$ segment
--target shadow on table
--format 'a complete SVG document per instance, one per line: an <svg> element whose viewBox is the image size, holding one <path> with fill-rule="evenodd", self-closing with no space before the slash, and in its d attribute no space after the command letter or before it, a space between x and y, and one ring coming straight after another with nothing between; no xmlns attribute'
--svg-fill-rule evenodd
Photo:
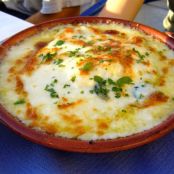
<svg viewBox="0 0 174 174"><path fill-rule="evenodd" d="M138 148L131 150L119 152L100 154L85 154L65 152L46 148L42 146L29 142L18 136L10 130L0 124L0 173L7 174L49 174L59 173L64 174L64 173L71 174L98 174L102 173L106 174L110 174L114 173L119 174L154 174L174 174L174 132L173 132L162 138L148 145Z"/></svg>

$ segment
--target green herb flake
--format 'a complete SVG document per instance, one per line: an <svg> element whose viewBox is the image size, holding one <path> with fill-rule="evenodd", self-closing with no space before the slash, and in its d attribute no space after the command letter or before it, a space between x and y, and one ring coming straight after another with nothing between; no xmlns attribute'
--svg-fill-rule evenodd
<svg viewBox="0 0 174 174"><path fill-rule="evenodd" d="M158 52L161 56L163 53L163 51L158 51Z"/></svg>
<svg viewBox="0 0 174 174"><path fill-rule="evenodd" d="M134 48L133 47L133 51L138 55L139 59L135 62L140 63L145 60L144 59L144 58L150 55L148 54L150 53L146 52L145 55L141 54L139 51Z"/></svg>
<svg viewBox="0 0 174 174"><path fill-rule="evenodd" d="M21 99L17 100L15 103L14 101L14 105L24 104L25 102L25 100L24 99Z"/></svg>
<svg viewBox="0 0 174 174"><path fill-rule="evenodd" d="M126 92L125 97L129 97L129 94L127 93Z"/></svg>
<svg viewBox="0 0 174 174"><path fill-rule="evenodd" d="M41 62L42 63L46 61L51 59L57 55L56 51L55 53L50 53L50 52L46 54L40 54L39 57L40 58L42 59Z"/></svg>
<svg viewBox="0 0 174 174"><path fill-rule="evenodd" d="M126 76L123 77L117 80L116 84L120 87L124 86L126 84L131 84L132 83L132 79L130 77Z"/></svg>
<svg viewBox="0 0 174 174"><path fill-rule="evenodd" d="M58 81L59 80L55 79L50 83L51 84L49 85L53 87Z"/></svg>
<svg viewBox="0 0 174 174"><path fill-rule="evenodd" d="M46 85L44 89L46 91L50 93L50 97L53 98L59 98L59 96L55 90L54 88L55 84L59 81L56 79L54 79L51 83Z"/></svg>
<svg viewBox="0 0 174 174"><path fill-rule="evenodd" d="M115 96L115 98L120 98L121 97L121 93L116 93Z"/></svg>
<svg viewBox="0 0 174 174"><path fill-rule="evenodd" d="M91 62L87 62L80 70L84 71L88 71L92 69L93 67L93 63Z"/></svg>
<svg viewBox="0 0 174 174"><path fill-rule="evenodd" d="M99 60L99 63L110 62L112 62L112 59L103 59Z"/></svg>
<svg viewBox="0 0 174 174"><path fill-rule="evenodd" d="M57 65L60 65L63 61L63 59L56 59L56 61L55 59L53 63Z"/></svg>
<svg viewBox="0 0 174 174"><path fill-rule="evenodd" d="M93 78L95 82L99 83L100 84L104 82L102 81L104 81L102 77L98 76L94 76L94 78Z"/></svg>
<svg viewBox="0 0 174 174"><path fill-rule="evenodd" d="M75 38L80 39L84 39L86 38L82 35L76 35L72 36L73 39L77 39Z"/></svg>
<svg viewBox="0 0 174 174"><path fill-rule="evenodd" d="M131 78L127 76L125 76L121 78L116 81L115 81L110 78L106 79L108 80L103 79L101 76L96 75L93 79L96 83L93 89L89 91L92 95L94 93L100 97L104 99L108 99L109 97L109 95L108 95L111 90L114 94L116 99L117 98L120 98L122 95L126 97L126 96L130 96L127 94L123 94L122 91L123 91L122 87L127 84L133 84Z"/></svg>
<svg viewBox="0 0 174 174"><path fill-rule="evenodd" d="M65 67L65 65L61 64L60 63L59 67Z"/></svg>
<svg viewBox="0 0 174 174"><path fill-rule="evenodd" d="M80 91L81 94L85 94L84 93L83 89L82 91Z"/></svg>
<svg viewBox="0 0 174 174"><path fill-rule="evenodd" d="M147 56L151 55L147 52L144 54Z"/></svg>
<svg viewBox="0 0 174 174"><path fill-rule="evenodd" d="M50 97L53 98L59 98L59 97L57 93L54 88L50 87L50 85L45 85L47 86L43 89L50 93Z"/></svg>
<svg viewBox="0 0 174 174"><path fill-rule="evenodd" d="M104 47L102 46L98 46L97 49L101 51L105 50L104 49Z"/></svg>
<svg viewBox="0 0 174 174"><path fill-rule="evenodd" d="M142 94L140 94L139 99L145 98L144 97L144 95Z"/></svg>
<svg viewBox="0 0 174 174"><path fill-rule="evenodd" d="M71 86L68 84L64 84L63 88L66 88Z"/></svg>
<svg viewBox="0 0 174 174"><path fill-rule="evenodd" d="M73 76L71 79L72 82L75 82L76 78L76 76Z"/></svg>
<svg viewBox="0 0 174 174"><path fill-rule="evenodd" d="M58 32L60 31L60 29L56 29L53 31Z"/></svg>
<svg viewBox="0 0 174 174"><path fill-rule="evenodd" d="M116 81L115 83L111 78L107 78L109 79L107 80L110 85L116 85Z"/></svg>
<svg viewBox="0 0 174 174"><path fill-rule="evenodd" d="M120 110L125 113L128 112L124 109Z"/></svg>
<svg viewBox="0 0 174 174"><path fill-rule="evenodd" d="M112 90L112 91L117 92L122 92L122 88L117 87L113 87Z"/></svg>
<svg viewBox="0 0 174 174"><path fill-rule="evenodd" d="M98 84L94 86L94 91L96 94L97 95L104 99L108 99L108 93L109 91L104 84Z"/></svg>
<svg viewBox="0 0 174 174"><path fill-rule="evenodd" d="M64 44L66 42L62 40L60 40L56 42L55 46L60 46Z"/></svg>
<svg viewBox="0 0 174 174"><path fill-rule="evenodd" d="M103 59L99 60L99 63L101 63L105 62L105 60L101 60Z"/></svg>
<svg viewBox="0 0 174 174"><path fill-rule="evenodd" d="M88 45L92 45L96 42L92 41L89 41L85 43Z"/></svg>
<svg viewBox="0 0 174 174"><path fill-rule="evenodd" d="M108 96L109 90L107 89L106 82L108 82L101 77L99 76L94 76L94 81L98 83L95 85L93 90L89 92L91 92L94 93L104 99L108 99L109 97Z"/></svg>
<svg viewBox="0 0 174 174"><path fill-rule="evenodd" d="M92 94L94 93L94 90L92 90L88 91Z"/></svg>
<svg viewBox="0 0 174 174"><path fill-rule="evenodd" d="M100 51L107 51L111 53L112 51L112 47L108 46L99 46L96 48Z"/></svg>
<svg viewBox="0 0 174 174"><path fill-rule="evenodd" d="M77 48L73 51L70 51L69 53L69 57L75 57L75 56L79 57L80 56L79 51L81 48Z"/></svg>

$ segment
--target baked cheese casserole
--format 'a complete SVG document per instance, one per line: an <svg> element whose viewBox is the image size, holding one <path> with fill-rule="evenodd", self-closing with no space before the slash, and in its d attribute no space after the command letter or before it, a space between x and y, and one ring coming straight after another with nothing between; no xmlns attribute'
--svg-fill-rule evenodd
<svg viewBox="0 0 174 174"><path fill-rule="evenodd" d="M0 102L2 106L18 120L27 126L38 131L56 136L86 140L114 139L120 137L124 137L138 133L152 128L166 120L174 110L174 52L163 43L149 35L137 30L121 24L113 23L108 24L98 23L81 23L77 24L60 24L51 29L47 29L26 39L11 47L1 61L0 68Z"/></svg>

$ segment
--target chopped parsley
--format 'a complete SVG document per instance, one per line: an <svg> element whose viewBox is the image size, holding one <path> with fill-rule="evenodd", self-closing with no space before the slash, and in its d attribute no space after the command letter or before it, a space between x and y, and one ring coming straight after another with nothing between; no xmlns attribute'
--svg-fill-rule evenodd
<svg viewBox="0 0 174 174"><path fill-rule="evenodd" d="M56 29L53 31L59 32L60 30L61 29Z"/></svg>
<svg viewBox="0 0 174 174"><path fill-rule="evenodd" d="M96 83L96 84L93 89L94 90L90 90L90 93L94 93L100 97L104 99L108 99L108 96L109 90L107 89L106 82L108 82L101 77L99 76L94 76L94 80Z"/></svg>
<svg viewBox="0 0 174 174"><path fill-rule="evenodd" d="M115 98L120 98L121 97L121 93L116 93L115 96Z"/></svg>
<svg viewBox="0 0 174 174"><path fill-rule="evenodd" d="M69 53L69 57L75 57L75 56L79 57L80 56L79 52L80 48L76 48L74 51L70 51Z"/></svg>
<svg viewBox="0 0 174 174"><path fill-rule="evenodd" d="M94 93L94 90L92 90L88 91L92 94Z"/></svg>
<svg viewBox="0 0 174 174"><path fill-rule="evenodd" d="M93 45L95 42L91 40L91 41L86 42L87 45Z"/></svg>
<svg viewBox="0 0 174 174"><path fill-rule="evenodd" d="M61 64L60 63L59 67L65 67L65 65Z"/></svg>
<svg viewBox="0 0 174 174"><path fill-rule="evenodd" d="M120 110L125 113L128 112L124 109Z"/></svg>
<svg viewBox="0 0 174 174"><path fill-rule="evenodd" d="M147 51L144 55L142 54L137 50L134 48L133 47L133 51L137 54L139 58L139 59L135 62L140 63L145 60L143 59L145 58L150 55L149 54Z"/></svg>
<svg viewBox="0 0 174 174"><path fill-rule="evenodd" d="M98 46L97 49L100 51L104 51L106 49L102 46Z"/></svg>
<svg viewBox="0 0 174 174"><path fill-rule="evenodd" d="M100 62L98 63L110 62L112 62L112 59L105 59L107 60L102 59L98 61Z"/></svg>
<svg viewBox="0 0 174 174"><path fill-rule="evenodd" d="M126 76L123 77L117 80L116 84L120 87L124 86L126 84L131 84L132 83L132 79L130 77Z"/></svg>
<svg viewBox="0 0 174 174"><path fill-rule="evenodd" d="M88 71L92 69L93 67L93 63L91 62L87 62L80 70L84 71Z"/></svg>
<svg viewBox="0 0 174 174"><path fill-rule="evenodd" d="M113 87L112 86L112 91L117 92L122 92L122 88L116 87L117 86Z"/></svg>
<svg viewBox="0 0 174 174"><path fill-rule="evenodd" d="M21 99L17 100L15 103L14 101L14 105L24 104L25 102L25 100L24 99Z"/></svg>
<svg viewBox="0 0 174 174"><path fill-rule="evenodd" d="M108 78L108 83L111 85L116 85L116 81L115 83L111 78Z"/></svg>
<svg viewBox="0 0 174 174"><path fill-rule="evenodd" d="M82 35L76 35L72 36L72 38L84 39L86 38Z"/></svg>
<svg viewBox="0 0 174 174"><path fill-rule="evenodd" d="M54 86L54 84L58 82L57 78L56 80L55 78L50 85L53 86Z"/></svg>
<svg viewBox="0 0 174 174"><path fill-rule="evenodd" d="M108 94L110 90L111 91L114 93L115 97L115 98L119 98L123 95L126 96L126 97L130 95L126 94L123 94L123 86L127 84L132 84L132 79L130 77L126 76L123 77L118 79L119 80L115 81L110 78L109 78L106 80L104 79L100 76L94 76L93 80L96 82L96 83L93 89L89 91L92 95L94 93L102 98L107 99L109 98Z"/></svg>
<svg viewBox="0 0 174 174"><path fill-rule="evenodd" d="M128 84L132 84L132 79L130 77L126 76L125 76L121 78L120 78L115 82L115 85L114 84L114 83L111 83L115 86L114 87L112 87L112 91L115 92L115 98L120 98L122 94L123 89L121 88L125 85ZM127 97L130 95L127 95L129 94L125 95Z"/></svg>
<svg viewBox="0 0 174 174"><path fill-rule="evenodd" d="M68 84L64 84L63 88L66 88L71 86Z"/></svg>
<svg viewBox="0 0 174 174"><path fill-rule="evenodd" d="M72 82L75 82L76 78L76 76L73 76L71 79Z"/></svg>
<svg viewBox="0 0 174 174"><path fill-rule="evenodd" d="M149 56L150 54L147 52L145 52L145 56Z"/></svg>
<svg viewBox="0 0 174 174"><path fill-rule="evenodd" d="M56 61L55 59L53 63L57 65L60 65L63 61L63 59L56 59Z"/></svg>
<svg viewBox="0 0 174 174"><path fill-rule="evenodd" d="M127 93L126 92L125 97L129 97L129 94Z"/></svg>
<svg viewBox="0 0 174 174"><path fill-rule="evenodd" d="M108 94L109 90L107 89L105 85L97 84L94 86L93 92L97 93L95 94L97 95L104 99L108 99Z"/></svg>
<svg viewBox="0 0 174 174"><path fill-rule="evenodd" d="M105 51L112 52L112 47L108 46L99 46L96 48L100 51Z"/></svg>
<svg viewBox="0 0 174 174"><path fill-rule="evenodd" d="M57 93L54 88L55 84L58 82L57 79L54 79L51 83L46 85L44 89L46 91L50 93L50 97L53 98L59 98L58 94Z"/></svg>
<svg viewBox="0 0 174 174"><path fill-rule="evenodd" d="M98 84L106 83L104 79L102 77L98 76L94 76L94 78L93 78L95 82L100 83Z"/></svg>
<svg viewBox="0 0 174 174"><path fill-rule="evenodd" d="M56 42L55 46L59 46L63 45L65 41L61 40L60 40Z"/></svg>
<svg viewBox="0 0 174 174"><path fill-rule="evenodd" d="M145 97L143 96L145 95L141 94L139 95L139 99L141 99Z"/></svg>
<svg viewBox="0 0 174 174"><path fill-rule="evenodd" d="M46 54L41 54L40 53L39 58L43 59L41 61L41 63L46 62L46 61L51 59L57 55L56 51L55 53L51 53L49 52Z"/></svg>
<svg viewBox="0 0 174 174"><path fill-rule="evenodd" d="M80 91L81 94L85 94L84 93L83 89L82 91Z"/></svg>

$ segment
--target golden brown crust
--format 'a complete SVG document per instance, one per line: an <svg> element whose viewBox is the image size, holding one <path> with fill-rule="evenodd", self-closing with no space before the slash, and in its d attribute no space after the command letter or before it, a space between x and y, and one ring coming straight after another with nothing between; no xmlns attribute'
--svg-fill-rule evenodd
<svg viewBox="0 0 174 174"><path fill-rule="evenodd" d="M62 110L63 108L64 110L67 109L72 108L77 106L81 104L83 101L84 100L77 100L77 101L69 103L67 102L68 103L58 104L57 107Z"/></svg>
<svg viewBox="0 0 174 174"><path fill-rule="evenodd" d="M151 94L142 104L137 107L142 108L146 108L162 104L162 103L167 102L167 100L170 98L161 92L155 92Z"/></svg>

